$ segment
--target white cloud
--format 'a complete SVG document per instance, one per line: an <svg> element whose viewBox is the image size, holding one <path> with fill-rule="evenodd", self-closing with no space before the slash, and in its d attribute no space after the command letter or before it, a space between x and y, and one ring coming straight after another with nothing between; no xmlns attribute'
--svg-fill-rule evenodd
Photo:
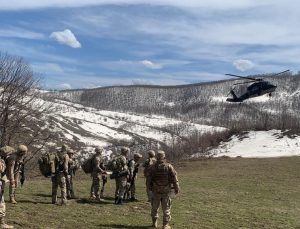
<svg viewBox="0 0 300 229"><path fill-rule="evenodd" d="M143 60L139 62L141 63L141 64L146 67L152 69L161 69L164 67L160 64L154 63L151 61L147 60Z"/></svg>
<svg viewBox="0 0 300 229"><path fill-rule="evenodd" d="M76 38L74 34L73 34L71 30L67 29L63 30L65 31L61 31L53 32L51 33L50 38L52 38L58 42L58 43L67 45L73 48L81 48L81 44L80 43Z"/></svg>
<svg viewBox="0 0 300 229"><path fill-rule="evenodd" d="M237 59L239 60L235 60L233 63L233 64L238 70L243 71L249 70L253 68L254 68L255 65L252 61L244 59Z"/></svg>
<svg viewBox="0 0 300 229"><path fill-rule="evenodd" d="M58 87L58 88L63 89L72 89L72 86L68 83L61 83L63 84L59 84Z"/></svg>

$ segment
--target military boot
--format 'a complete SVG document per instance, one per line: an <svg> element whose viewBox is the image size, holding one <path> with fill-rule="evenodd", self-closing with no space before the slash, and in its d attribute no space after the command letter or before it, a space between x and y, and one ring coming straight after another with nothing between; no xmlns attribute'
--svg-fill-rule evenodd
<svg viewBox="0 0 300 229"><path fill-rule="evenodd" d="M164 224L162 228L163 229L171 229L171 226L167 223L168 224Z"/></svg>
<svg viewBox="0 0 300 229"><path fill-rule="evenodd" d="M123 198L118 198L118 200L116 204L121 205L123 204Z"/></svg>
<svg viewBox="0 0 300 229"><path fill-rule="evenodd" d="M8 229L15 228L13 226L9 225L8 226L5 222L5 219L2 217L0 220L0 228L3 229Z"/></svg>
<svg viewBox="0 0 300 229"><path fill-rule="evenodd" d="M15 204L17 204L17 201L16 201L14 196L10 196L10 203Z"/></svg>
<svg viewBox="0 0 300 229"><path fill-rule="evenodd" d="M104 198L104 193L102 189L100 193L100 198L104 199L102 198Z"/></svg>
<svg viewBox="0 0 300 229"><path fill-rule="evenodd" d="M148 228L150 229L154 229L158 228L158 222L156 218L152 218L152 226Z"/></svg>

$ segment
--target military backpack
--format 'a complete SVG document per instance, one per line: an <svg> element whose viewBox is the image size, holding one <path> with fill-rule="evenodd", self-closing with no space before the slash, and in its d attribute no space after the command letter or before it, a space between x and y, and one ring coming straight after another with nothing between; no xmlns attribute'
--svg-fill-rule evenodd
<svg viewBox="0 0 300 229"><path fill-rule="evenodd" d="M49 177L57 172L58 160L57 154L52 152L48 152L40 157L38 161L40 171L45 177Z"/></svg>
<svg viewBox="0 0 300 229"><path fill-rule="evenodd" d="M7 159L9 155L13 154L15 151L16 150L12 147L8 146L3 146L5 147L1 147L0 150L0 157L5 160L6 159Z"/></svg>
<svg viewBox="0 0 300 229"><path fill-rule="evenodd" d="M85 160L81 166L82 170L86 173L88 174L93 172L93 161L95 157L94 154L93 156Z"/></svg>

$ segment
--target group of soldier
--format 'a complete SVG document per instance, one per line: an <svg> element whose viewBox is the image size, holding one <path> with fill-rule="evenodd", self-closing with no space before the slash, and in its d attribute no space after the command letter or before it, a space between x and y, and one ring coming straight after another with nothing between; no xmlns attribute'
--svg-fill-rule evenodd
<svg viewBox="0 0 300 229"><path fill-rule="evenodd" d="M103 155L104 149L101 147L95 147L95 153L91 158L91 171L92 183L90 191L90 198L102 202L104 197L104 186L107 181L107 177L111 170L110 178L115 180L116 184L115 195L115 204L122 205L125 200L136 201L136 190L135 183L142 155L138 153L134 154L131 160L128 159L130 153L130 149L126 147L122 147L119 154L112 158L108 164L105 165ZM152 149L148 153L148 158L143 162L144 171L144 175L146 179L146 190L148 198L148 202L151 202L151 208L152 226L149 228L158 228L158 209L161 204L163 211L163 229L171 228L169 223L171 219L170 213L171 205L171 193L173 188L176 195L179 193L179 185L176 172L171 164L166 162L164 151L158 151L156 155ZM58 187L60 187L61 195L61 205L67 205L68 199L75 198L73 184L73 180L74 172L78 165L75 161L74 156L74 151L64 144L56 154L59 162L54 173L51 175L52 187L52 204L58 204L57 197ZM5 161L1 159L0 164L0 171L3 175L6 167L6 173L9 180L9 192L10 202L16 204L15 194L15 190L18 184L19 176L21 170L20 166L27 151L27 147L21 144L16 151L10 155ZM5 215L5 205L3 195L3 190L5 181L2 178L0 184L2 188L0 210L1 228L14 228L5 223L4 219ZM100 191L100 183L102 179L102 187Z"/></svg>

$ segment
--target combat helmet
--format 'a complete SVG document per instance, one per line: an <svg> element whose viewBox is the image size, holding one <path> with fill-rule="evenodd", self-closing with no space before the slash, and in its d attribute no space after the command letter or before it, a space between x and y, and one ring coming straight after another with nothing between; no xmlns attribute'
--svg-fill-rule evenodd
<svg viewBox="0 0 300 229"><path fill-rule="evenodd" d="M127 147L122 147L121 150L121 154L123 155L127 155L130 151L131 150Z"/></svg>
<svg viewBox="0 0 300 229"><path fill-rule="evenodd" d="M165 152L161 150L160 149L157 153L157 156L156 156L158 160L162 160L165 159Z"/></svg>
<svg viewBox="0 0 300 229"><path fill-rule="evenodd" d="M149 150L148 152L148 156L151 158L155 157L155 151L153 150Z"/></svg>
<svg viewBox="0 0 300 229"><path fill-rule="evenodd" d="M64 143L61 147L61 152L65 152L68 151L69 147L65 144Z"/></svg>
<svg viewBox="0 0 300 229"><path fill-rule="evenodd" d="M98 153L102 153L104 149L102 148L104 147L99 146L95 148L95 152Z"/></svg>
<svg viewBox="0 0 300 229"><path fill-rule="evenodd" d="M74 150L73 150L69 148L68 150L67 148L67 154L74 154L75 153Z"/></svg>
<svg viewBox="0 0 300 229"><path fill-rule="evenodd" d="M17 149L17 153L20 155L25 155L27 153L28 149L26 145L21 145L23 144L19 145Z"/></svg>
<svg viewBox="0 0 300 229"><path fill-rule="evenodd" d="M134 156L133 154L134 159L138 159L142 158L142 155L138 153L134 153Z"/></svg>

